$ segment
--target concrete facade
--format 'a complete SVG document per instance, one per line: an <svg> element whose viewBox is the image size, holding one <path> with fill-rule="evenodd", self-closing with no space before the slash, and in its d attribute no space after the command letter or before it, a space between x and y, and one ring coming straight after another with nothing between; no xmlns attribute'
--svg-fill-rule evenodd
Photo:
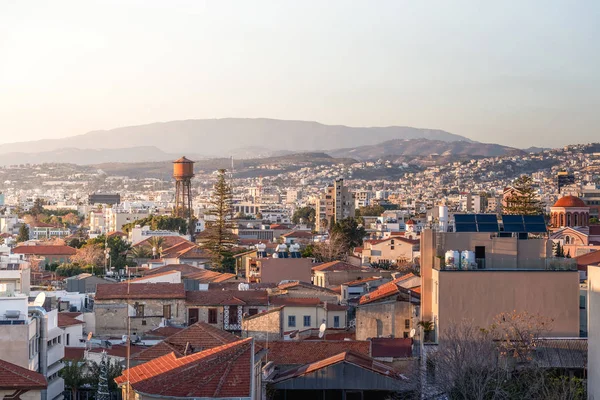
<svg viewBox="0 0 600 400"><path fill-rule="evenodd" d="M587 299L588 321L588 354L587 383L588 399L592 400L596 400L600 399L600 303L600 266L588 266L588 294Z"/></svg>
<svg viewBox="0 0 600 400"><path fill-rule="evenodd" d="M389 301L367 304L357 307L356 312L356 340L366 340L370 338L384 337L403 338L409 337L410 329L416 328L419 319L415 318L414 307L415 306L403 301L396 301L395 299Z"/></svg>

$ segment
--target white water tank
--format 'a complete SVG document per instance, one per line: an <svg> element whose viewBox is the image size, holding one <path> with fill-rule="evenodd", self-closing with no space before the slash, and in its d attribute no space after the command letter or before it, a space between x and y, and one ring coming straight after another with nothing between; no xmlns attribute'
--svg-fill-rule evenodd
<svg viewBox="0 0 600 400"><path fill-rule="evenodd" d="M256 249L260 252L265 252L266 250L266 245L263 243L259 243L256 245Z"/></svg>
<svg viewBox="0 0 600 400"><path fill-rule="evenodd" d="M466 250L461 253L461 265L462 269L476 269L475 253L471 251Z"/></svg>
<svg viewBox="0 0 600 400"><path fill-rule="evenodd" d="M440 231L445 232L447 232L448 228L448 207L444 205L440 206L439 207L439 225Z"/></svg>
<svg viewBox="0 0 600 400"><path fill-rule="evenodd" d="M454 250L448 250L445 254L445 268L450 269L458 269L460 264L460 254L458 251Z"/></svg>

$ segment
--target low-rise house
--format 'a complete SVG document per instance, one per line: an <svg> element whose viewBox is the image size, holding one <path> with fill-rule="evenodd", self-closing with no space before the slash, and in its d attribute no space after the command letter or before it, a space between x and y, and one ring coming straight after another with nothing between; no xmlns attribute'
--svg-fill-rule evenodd
<svg viewBox="0 0 600 400"><path fill-rule="evenodd" d="M274 341L283 340L284 336L283 310L284 306L278 306L258 313L253 315L243 315L241 336L245 338L248 337L252 337L259 341Z"/></svg>
<svg viewBox="0 0 600 400"><path fill-rule="evenodd" d="M185 306L186 294L183 284L163 283L120 283L112 285L98 285L96 293L94 308L96 333L100 335L105 334L115 334L122 335L127 333L127 320L130 316L130 328L132 332L144 333L157 327L166 321L176 324L185 324Z"/></svg>
<svg viewBox="0 0 600 400"><path fill-rule="evenodd" d="M242 328L242 318L244 314L253 315L263 311L267 309L269 304L268 295L266 290L250 290L246 291L232 290L205 290L201 291L187 291L186 296L187 323L190 325L199 321L207 323L221 329L232 332L240 332Z"/></svg>
<svg viewBox="0 0 600 400"><path fill-rule="evenodd" d="M248 338L181 357L171 353L125 371L115 381L122 389L123 398L128 400L139 399L219 399L223 398L245 400L258 399L262 398L261 365L261 356L256 356L253 338Z"/></svg>
<svg viewBox="0 0 600 400"><path fill-rule="evenodd" d="M292 281L281 283L274 289L270 291L271 294L279 297L300 298L318 298L323 302L329 302L338 303L340 299L338 294L332 290L324 287L316 286L308 282Z"/></svg>
<svg viewBox="0 0 600 400"><path fill-rule="evenodd" d="M169 270L171 271L166 271L152 274L148 274L144 276L136 278L130 279L129 282L137 284L140 283L182 283L181 272L176 270Z"/></svg>
<svg viewBox="0 0 600 400"><path fill-rule="evenodd" d="M412 329L416 329L419 315L420 296L416 293L401 286L403 281L409 281L414 277L411 273L382 285L374 291L362 296L356 311L356 340L364 340L371 338L387 337L396 338L408 338Z"/></svg>
<svg viewBox="0 0 600 400"><path fill-rule="evenodd" d="M363 295L372 291L376 289L383 284L391 281L387 278L377 277L371 277L367 278L347 282L341 285L341 297L340 302L347 304L350 300L359 298Z"/></svg>
<svg viewBox="0 0 600 400"><path fill-rule="evenodd" d="M41 222L35 222L30 224L29 225L29 238L34 240L38 240L54 238L64 238L72 234L69 229L59 226L45 223Z"/></svg>
<svg viewBox="0 0 600 400"><path fill-rule="evenodd" d="M311 270L314 265L311 259L305 258L252 258L247 260L246 269L246 280L250 282L275 283L277 284L285 280L311 281Z"/></svg>
<svg viewBox="0 0 600 400"><path fill-rule="evenodd" d="M318 298L293 298L277 296L270 299L270 303L275 306L284 306L283 313L283 326L284 334L289 334L295 331L300 331L314 329L318 329L324 322L327 328L343 328L347 327L347 313L348 307L329 302L323 302Z"/></svg>
<svg viewBox="0 0 600 400"><path fill-rule="evenodd" d="M332 287L338 287L342 284L351 281L373 277L391 277L391 271L381 271L366 267L357 266L352 264L340 261L333 261L317 265L312 268L312 281L314 285L331 288Z"/></svg>
<svg viewBox="0 0 600 400"><path fill-rule="evenodd" d="M388 238L377 240L365 240L363 246L362 255L364 264L371 264L385 262L393 264L400 264L413 261L415 256L419 253L420 241L406 238L401 236L392 236Z"/></svg>
<svg viewBox="0 0 600 400"><path fill-rule="evenodd" d="M0 359L0 398L5 399L20 399L35 400L42 399L42 392L48 388L48 383L45 377L41 374Z"/></svg>
<svg viewBox="0 0 600 400"><path fill-rule="evenodd" d="M70 262L70 257L76 254L76 249L72 247L64 245L20 245L13 249L13 254L23 254L26 259L42 259L42 265L47 265L55 263L60 264Z"/></svg>
<svg viewBox="0 0 600 400"><path fill-rule="evenodd" d="M289 232L285 233L280 236L283 240L286 245L294 244L298 244L305 245L312 243L314 239L314 236L312 232L308 230L296 230Z"/></svg>
<svg viewBox="0 0 600 400"><path fill-rule="evenodd" d="M83 314L79 313L59 312L57 318L57 327L64 329L64 343L65 347L85 347L85 343L83 329L85 323L83 320Z"/></svg>

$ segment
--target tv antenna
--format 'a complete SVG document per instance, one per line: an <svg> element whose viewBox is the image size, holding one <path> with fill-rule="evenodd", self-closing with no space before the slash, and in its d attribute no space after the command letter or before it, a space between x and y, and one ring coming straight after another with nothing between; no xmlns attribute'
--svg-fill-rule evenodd
<svg viewBox="0 0 600 400"><path fill-rule="evenodd" d="M327 328L325 322L325 320L322 321L324 322L320 325L319 332L319 338L324 338L326 329Z"/></svg>
<svg viewBox="0 0 600 400"><path fill-rule="evenodd" d="M409 337L412 338L415 336L416 332L416 331L413 327L413 330L412 328L409 334Z"/></svg>

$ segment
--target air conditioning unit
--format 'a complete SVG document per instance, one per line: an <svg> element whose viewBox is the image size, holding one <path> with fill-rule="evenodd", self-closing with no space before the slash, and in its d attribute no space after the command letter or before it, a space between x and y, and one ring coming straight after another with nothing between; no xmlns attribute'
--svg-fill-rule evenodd
<svg viewBox="0 0 600 400"><path fill-rule="evenodd" d="M20 317L20 311L18 310L7 310L5 313L5 317L8 319L16 319Z"/></svg>

